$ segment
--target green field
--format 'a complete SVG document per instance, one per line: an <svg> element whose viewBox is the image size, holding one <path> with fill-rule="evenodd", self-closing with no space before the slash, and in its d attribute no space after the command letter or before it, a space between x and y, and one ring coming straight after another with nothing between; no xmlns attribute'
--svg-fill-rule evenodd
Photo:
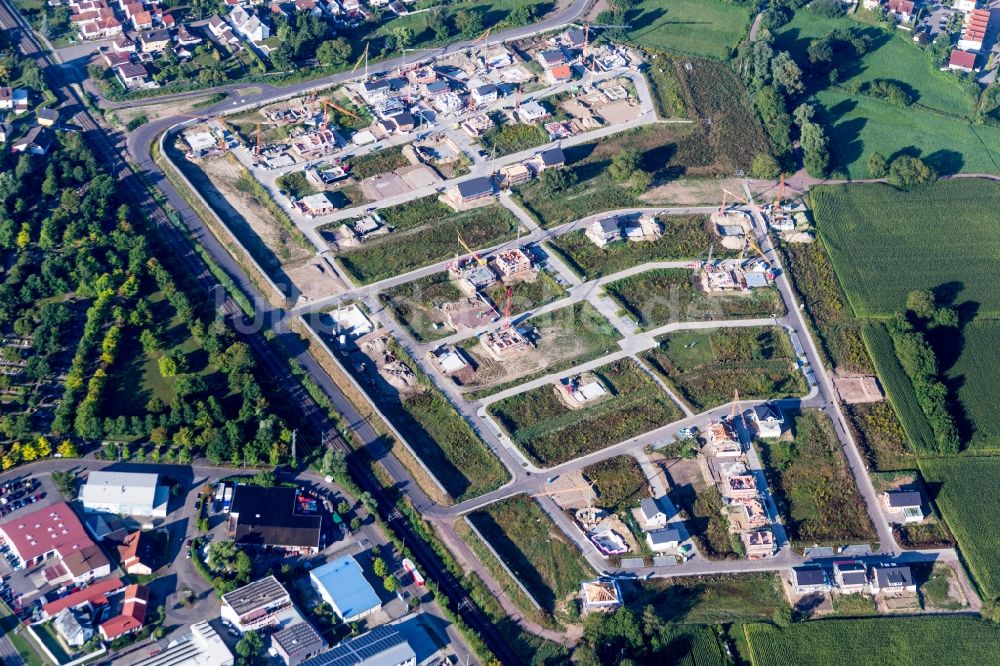
<svg viewBox="0 0 1000 666"><path fill-rule="evenodd" d="M450 278L447 272L441 272L383 290L379 295L379 299L382 304L389 307L394 317L420 342L427 342L446 337L456 331L446 324L446 316L436 308L442 305L460 300L465 296ZM435 328L434 324L444 324L439 328Z"/></svg>
<svg viewBox="0 0 1000 666"><path fill-rule="evenodd" d="M807 89L821 108L821 119L827 127L834 167L844 168L851 178L868 178L866 159L870 153L877 152L890 159L902 153L915 154L929 163L940 173L993 173L1000 170L1000 129L970 123L977 101L974 93L954 75L936 70L926 52L913 43L908 32L888 33L879 28L859 23L847 17L825 18L812 11L798 11L791 22L778 31L775 49L789 51L801 68L808 69L807 49L811 40L839 29L849 29L853 35L867 35L871 45L861 58L843 56L837 63L837 84L830 84L826 77L806 77ZM852 87L874 80L892 81L904 89L916 102L910 107L899 107L852 91Z"/></svg>
<svg viewBox="0 0 1000 666"><path fill-rule="evenodd" d="M777 610L789 607L781 587L781 583L776 574L767 572L735 575L700 576L655 579L642 583L634 607L643 608L649 603L665 620L695 624L722 624L745 621L769 620Z"/></svg>
<svg viewBox="0 0 1000 666"><path fill-rule="evenodd" d="M750 5L720 0L643 0L635 5L626 15L628 26L627 35L629 40L641 46L684 54L698 55L721 60L728 59L738 42L746 36L750 20Z"/></svg>
<svg viewBox="0 0 1000 666"><path fill-rule="evenodd" d="M337 256L337 261L357 283L367 284L392 277L447 259L463 252L455 239L459 232L467 244L474 248L485 248L499 244L514 237L518 222L507 209L497 204L455 213L449 208L435 201L439 207L435 214L414 211L414 216L402 217L391 208L384 212L386 223L398 229L387 236L363 243L360 247L343 252ZM427 209L434 210L434 206L428 204Z"/></svg>
<svg viewBox="0 0 1000 666"><path fill-rule="evenodd" d="M959 421L964 423L964 440L968 442L969 448L977 453L1000 453L1000 424L996 417L994 398L996 394L997 379L1000 375L1000 321L994 320L973 321L962 329L961 352L953 366L948 369L946 376L948 384L952 387L964 413Z"/></svg>
<svg viewBox="0 0 1000 666"><path fill-rule="evenodd" d="M649 496L649 487L638 461L632 456L622 455L587 466L581 472L592 483L600 506L614 511L625 510L636 507L642 499Z"/></svg>
<svg viewBox="0 0 1000 666"><path fill-rule="evenodd" d="M380 407L450 495L457 500L469 499L498 488L510 478L507 470L475 432L404 350L397 345L392 345L392 352L413 371L419 382L419 388L402 395L388 389L384 392L390 396L381 402Z"/></svg>
<svg viewBox="0 0 1000 666"><path fill-rule="evenodd" d="M556 393L561 387L547 385L506 398L490 405L489 411L518 447L539 466L551 466L588 454L665 425L682 417L680 410L652 380L630 359L623 359L597 369L595 373L610 394L592 403L572 410Z"/></svg>
<svg viewBox="0 0 1000 666"><path fill-rule="evenodd" d="M659 217L663 230L663 235L655 241L622 241L611 243L602 248L597 247L585 234L584 230L573 231L548 240L546 245L563 259L571 269L585 279L590 280L613 274L640 264L656 261L697 259L708 256L708 248L712 241L707 217L672 215Z"/></svg>
<svg viewBox="0 0 1000 666"><path fill-rule="evenodd" d="M876 80L891 80L903 85L913 96L917 105L951 115L971 117L976 101L954 74L939 71L932 65L926 51L918 47L911 39L911 33L899 31L894 35L876 27L861 24L848 17L826 18L812 11L796 12L792 21L778 31L775 45L778 50L787 50L799 64L808 62L807 50L810 40L822 37L837 29L845 29L870 36L872 45L858 62L838 62L838 86L842 87L852 82L864 83ZM900 112L898 107L887 106L898 116L910 115L911 110Z"/></svg>
<svg viewBox="0 0 1000 666"><path fill-rule="evenodd" d="M904 109L868 98L856 98L838 90L817 92L815 98L822 107L821 117L826 126L831 148L831 161L834 167L844 168L851 179L868 178L866 161L869 154L877 152L890 159L902 154L917 155L940 173L1000 173L1000 129L986 125L974 125L964 121L917 108Z"/></svg>
<svg viewBox="0 0 1000 666"><path fill-rule="evenodd" d="M581 581L593 577L594 573L575 546L552 521L535 501L523 494L491 504L468 515L471 521L546 612L552 613L562 599L578 592Z"/></svg>
<svg viewBox="0 0 1000 666"><path fill-rule="evenodd" d="M722 328L705 331L681 331L663 336L658 347L642 353L642 358L697 412L731 401L736 389L742 399L763 399L801 396L808 392L805 379L795 365L791 343L784 331L776 327L748 327L744 328Z"/></svg>
<svg viewBox="0 0 1000 666"><path fill-rule="evenodd" d="M959 457L943 459L921 459L920 468L927 483L938 488L935 503L958 542L963 557L985 597L990 598L1000 597L1000 557L996 545L1000 539L1000 526L992 516L993 510L1000 501L1000 486L996 483L1000 475L1000 458L984 457Z"/></svg>
<svg viewBox="0 0 1000 666"><path fill-rule="evenodd" d="M397 169L409 165L409 161L403 154L403 150L400 145L380 150L373 151L353 158L349 160L350 173L356 180L361 180Z"/></svg>
<svg viewBox="0 0 1000 666"><path fill-rule="evenodd" d="M786 313L780 296L774 288L756 289L749 295L739 294L707 293L701 290L700 285L693 271L689 269L656 269L604 285L604 289L618 305L642 327L647 329L678 321L768 317L774 314L780 316Z"/></svg>
<svg viewBox="0 0 1000 666"><path fill-rule="evenodd" d="M983 180L962 179L937 182L914 191L902 192L885 185L862 184L813 188L810 194L816 224L851 305L859 317L887 316L904 308L907 293L917 289L938 289L957 303L975 302L978 316L1000 316L1000 294L995 280L996 259L1000 254L1000 226L994 213L1000 206L1000 183Z"/></svg>
<svg viewBox="0 0 1000 666"><path fill-rule="evenodd" d="M914 618L895 617L887 618L839 619L803 622L782 628L769 624L749 624L744 627L750 645L752 666L796 666L804 664L815 666L914 666L934 664L948 664L952 666L976 666L993 662L1000 647L1000 627L982 620L968 617L936 617Z"/></svg>
<svg viewBox="0 0 1000 666"><path fill-rule="evenodd" d="M785 517L784 524L790 540L799 545L870 542L875 539L875 534L829 418L820 411L809 411L799 414L790 414L793 440L764 440L759 443L762 461L780 513Z"/></svg>

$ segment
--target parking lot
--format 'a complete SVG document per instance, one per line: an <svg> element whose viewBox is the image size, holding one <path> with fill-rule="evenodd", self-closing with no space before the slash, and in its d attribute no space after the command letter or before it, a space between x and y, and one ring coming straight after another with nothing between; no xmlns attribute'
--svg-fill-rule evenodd
<svg viewBox="0 0 1000 666"><path fill-rule="evenodd" d="M0 484L0 514L4 523L14 520L19 516L63 500L49 477L22 475ZM22 569L7 544L0 538L0 553L3 557L0 561L0 573L3 579L3 586L0 590L0 598L15 611L45 591L33 578L45 565L33 566L26 570Z"/></svg>

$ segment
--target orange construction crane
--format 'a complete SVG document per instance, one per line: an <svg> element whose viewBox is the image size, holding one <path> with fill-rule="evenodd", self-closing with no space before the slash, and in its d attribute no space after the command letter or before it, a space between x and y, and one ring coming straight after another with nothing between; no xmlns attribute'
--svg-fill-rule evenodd
<svg viewBox="0 0 1000 666"><path fill-rule="evenodd" d="M471 255L478 265L482 266L486 266L488 262L486 259L480 257L477 252L471 249L464 240L459 232L456 232L457 238L460 245L465 249L467 253Z"/></svg>
<svg viewBox="0 0 1000 666"><path fill-rule="evenodd" d="M359 120L361 120L360 116L337 104L328 99L322 99L323 115L322 128L326 130L330 118L329 109L332 108L344 114Z"/></svg>

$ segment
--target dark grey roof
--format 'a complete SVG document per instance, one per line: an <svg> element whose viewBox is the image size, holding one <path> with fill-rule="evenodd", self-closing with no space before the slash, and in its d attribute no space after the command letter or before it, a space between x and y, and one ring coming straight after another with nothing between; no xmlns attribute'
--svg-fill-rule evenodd
<svg viewBox="0 0 1000 666"><path fill-rule="evenodd" d="M444 80L440 80L427 84L426 88L428 93L432 93L434 94L450 90L450 86L448 82Z"/></svg>
<svg viewBox="0 0 1000 666"><path fill-rule="evenodd" d="M245 485L237 485L234 491L231 514L237 514L235 540L238 544L318 548L321 530L321 517L317 515L298 515L294 513L297 492L295 488L285 487L265 487Z"/></svg>
<svg viewBox="0 0 1000 666"><path fill-rule="evenodd" d="M552 49L540 53L540 57L543 62L547 64L557 64L565 61L565 56L561 49Z"/></svg>
<svg viewBox="0 0 1000 666"><path fill-rule="evenodd" d="M416 658L415 652L406 639L396 628L390 625L383 625L354 639L342 643L325 653L302 663L302 666L394 666Z"/></svg>
<svg viewBox="0 0 1000 666"><path fill-rule="evenodd" d="M41 119L54 121L58 120L59 115L57 110L48 108L40 108L36 113L37 117Z"/></svg>
<svg viewBox="0 0 1000 666"><path fill-rule="evenodd" d="M641 500L640 504L640 508L645 518L650 519L654 517L662 511L654 498L648 497Z"/></svg>
<svg viewBox="0 0 1000 666"><path fill-rule="evenodd" d="M602 232L606 234L610 234L618 232L619 228L619 223L617 218L613 216L599 219L598 223Z"/></svg>
<svg viewBox="0 0 1000 666"><path fill-rule="evenodd" d="M539 153L539 157L543 165L547 167L551 166L560 165L565 163L565 156L560 147L556 146Z"/></svg>
<svg viewBox="0 0 1000 666"><path fill-rule="evenodd" d="M479 177L460 182L457 186L459 194L464 198L485 194L487 193L492 194L493 190L492 181L486 177Z"/></svg>
<svg viewBox="0 0 1000 666"><path fill-rule="evenodd" d="M666 544L672 542L678 542L681 540L679 530L670 528L672 529L665 529L655 530L648 532L651 543L655 545L660 544Z"/></svg>
<svg viewBox="0 0 1000 666"><path fill-rule="evenodd" d="M783 416L779 408L773 403L767 402L762 404L754 406L753 409L755 417L760 421L772 419L780 421L783 421Z"/></svg>
<svg viewBox="0 0 1000 666"><path fill-rule="evenodd" d="M154 30L146 32L140 34L140 39L144 42L151 42L168 41L170 37L168 30Z"/></svg>
<svg viewBox="0 0 1000 666"><path fill-rule="evenodd" d="M249 612L281 600L288 596L288 592L273 575L254 582L225 594L222 598L237 614L241 616Z"/></svg>
<svg viewBox="0 0 1000 666"><path fill-rule="evenodd" d="M585 39L584 31L580 29L568 29L566 32L566 37L569 43L575 46L583 44Z"/></svg>
<svg viewBox="0 0 1000 666"><path fill-rule="evenodd" d="M393 117L393 119L397 126L410 125L414 125L416 121L413 115L407 112L403 112Z"/></svg>
<svg viewBox="0 0 1000 666"><path fill-rule="evenodd" d="M824 585L827 581L826 574L823 568L819 567L812 567L806 566L804 567L794 567L793 571L797 585L802 586Z"/></svg>
<svg viewBox="0 0 1000 666"><path fill-rule="evenodd" d="M888 503L890 508L903 508L915 506L918 507L922 505L921 494L917 491L892 491L887 493Z"/></svg>
<svg viewBox="0 0 1000 666"><path fill-rule="evenodd" d="M370 92L382 90L388 90L392 87L387 79L377 79L377 80L365 82L363 87L366 92Z"/></svg>
<svg viewBox="0 0 1000 666"><path fill-rule="evenodd" d="M492 84L487 84L480 86L475 90L476 94L480 96L484 96L489 95L494 93L498 93L498 89L496 85Z"/></svg>
<svg viewBox="0 0 1000 666"><path fill-rule="evenodd" d="M872 568L879 588L903 588L913 585L913 581L912 574L909 567L905 566L894 566L890 567L882 566L876 566Z"/></svg>
<svg viewBox="0 0 1000 666"><path fill-rule="evenodd" d="M308 622L301 622L289 626L271 635L271 642L278 645L289 656L304 654L308 655L320 651L326 647L326 642Z"/></svg>

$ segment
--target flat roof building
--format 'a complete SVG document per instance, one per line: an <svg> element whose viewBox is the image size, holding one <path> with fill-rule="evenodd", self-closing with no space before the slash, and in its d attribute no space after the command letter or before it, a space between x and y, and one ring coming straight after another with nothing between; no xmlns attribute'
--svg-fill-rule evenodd
<svg viewBox="0 0 1000 666"><path fill-rule="evenodd" d="M238 545L273 547L294 551L311 553L318 552L321 534L321 517L317 515L303 515L294 513L297 506L297 489L287 487L263 487L238 484L235 488L230 512L229 529Z"/></svg>
<svg viewBox="0 0 1000 666"><path fill-rule="evenodd" d="M292 603L289 593L274 576L268 576L223 595L220 616L231 622L241 631L245 631L270 626L289 624L299 616Z"/></svg>
<svg viewBox="0 0 1000 666"><path fill-rule="evenodd" d="M233 656L220 636L205 620L191 626L190 634L182 638L162 651L155 655L143 658L139 663L143 666L233 666L234 662Z"/></svg>
<svg viewBox="0 0 1000 666"><path fill-rule="evenodd" d="M393 625L384 625L356 638L341 643L331 650L310 660L303 662L303 666L416 666L416 653L405 637Z"/></svg>
<svg viewBox="0 0 1000 666"><path fill-rule="evenodd" d="M284 662L288 666L297 666L303 662L323 652L327 647L327 643L308 622L300 622L289 626L271 635L271 647Z"/></svg>
<svg viewBox="0 0 1000 666"><path fill-rule="evenodd" d="M381 608L381 603L376 593L365 577L361 567L352 556L345 556L310 571L310 578L312 585L317 592L333 609L344 622L352 622L368 616Z"/></svg>
<svg viewBox="0 0 1000 666"><path fill-rule="evenodd" d="M149 517L166 517L169 489L158 484L158 474L151 474L95 471L90 473L79 495L85 511Z"/></svg>

